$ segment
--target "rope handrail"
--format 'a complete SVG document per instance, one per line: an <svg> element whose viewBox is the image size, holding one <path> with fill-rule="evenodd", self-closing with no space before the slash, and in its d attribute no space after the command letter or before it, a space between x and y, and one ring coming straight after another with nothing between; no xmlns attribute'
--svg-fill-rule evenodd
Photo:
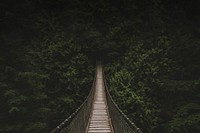
<svg viewBox="0 0 200 133"><path fill-rule="evenodd" d="M51 133L85 133L86 130L88 125L92 108L92 104L94 99L94 95L96 83L97 70L96 68L95 76L94 78L92 87L89 94L83 103L76 109L74 113L73 113L66 119L53 130L52 129ZM114 131L114 133L142 133L142 131L123 113L114 101L111 96L108 89L105 78L104 71L103 72L103 82L105 87L107 103L109 112L109 115L111 119L112 127Z"/></svg>
<svg viewBox="0 0 200 133"><path fill-rule="evenodd" d="M96 71L95 74L93 81L92 87L89 93L89 94L82 104L76 109L74 113L73 113L66 119L62 122L54 129L49 133L84 133L87 127L87 125L86 125L88 122L92 106L93 96L94 98L94 92L96 81ZM77 122L79 126L77 129L77 124ZM85 116L84 114L85 112ZM76 124L74 124L75 122ZM81 126L80 124L81 122ZM81 120L83 121L80 121Z"/></svg>
<svg viewBox="0 0 200 133"><path fill-rule="evenodd" d="M103 74L103 79L105 87L106 93L106 97L108 102L107 102L108 104L109 112L111 119L113 128L115 133L143 133L130 119L126 116L114 101L112 97L109 92L106 82L105 78L105 74Z"/></svg>

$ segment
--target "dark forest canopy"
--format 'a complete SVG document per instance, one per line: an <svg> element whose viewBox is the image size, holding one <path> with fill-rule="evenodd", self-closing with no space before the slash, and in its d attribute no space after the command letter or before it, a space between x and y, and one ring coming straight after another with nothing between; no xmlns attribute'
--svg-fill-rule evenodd
<svg viewBox="0 0 200 133"><path fill-rule="evenodd" d="M95 68L95 61L99 59L103 60L105 65L105 71L109 89L114 99L127 115L146 133L200 133L200 104L199 106L200 90L200 11L198 0L88 0L1 0L0 5L0 121L0 133L46 133L48 132L71 114L82 102L86 97L91 87Z"/></svg>

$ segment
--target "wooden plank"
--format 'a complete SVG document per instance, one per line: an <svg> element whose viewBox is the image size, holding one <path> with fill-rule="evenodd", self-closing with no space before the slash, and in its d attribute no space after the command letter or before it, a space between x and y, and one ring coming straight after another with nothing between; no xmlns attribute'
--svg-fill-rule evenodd
<svg viewBox="0 0 200 133"><path fill-rule="evenodd" d="M102 68L103 67L99 66L97 68L97 76L95 90L95 95L93 105L93 109L91 113L90 120L88 127L88 129L86 133L115 133L112 130L110 123L110 119L109 117L107 103L106 99L104 86L103 81Z"/></svg>

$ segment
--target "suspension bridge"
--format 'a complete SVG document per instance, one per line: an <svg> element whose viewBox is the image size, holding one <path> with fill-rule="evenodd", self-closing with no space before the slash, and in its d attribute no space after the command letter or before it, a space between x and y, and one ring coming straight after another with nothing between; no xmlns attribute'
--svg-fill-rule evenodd
<svg viewBox="0 0 200 133"><path fill-rule="evenodd" d="M82 104L75 112L56 127L51 133L142 133L142 131L132 122L129 119L119 108L115 103L109 93L104 76L102 65L100 62L98 62L95 76L91 90L88 96L84 102Z"/></svg>

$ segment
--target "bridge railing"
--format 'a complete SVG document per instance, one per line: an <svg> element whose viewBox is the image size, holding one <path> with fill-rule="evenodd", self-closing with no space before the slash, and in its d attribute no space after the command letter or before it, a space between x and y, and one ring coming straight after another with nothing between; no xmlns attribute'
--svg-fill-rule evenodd
<svg viewBox="0 0 200 133"><path fill-rule="evenodd" d="M107 103L109 111L109 114L111 119L112 125L114 132L115 133L142 133L142 131L123 113L114 101L111 96L108 89L105 78L105 74L103 80L104 80L104 84L106 92Z"/></svg>
<svg viewBox="0 0 200 133"><path fill-rule="evenodd" d="M78 109L66 119L58 126L52 131L50 132L53 133L85 133L89 120L91 111L92 109L92 105L94 97L95 88L96 80L96 72L95 75L92 87L90 92L87 98L86 99Z"/></svg>

